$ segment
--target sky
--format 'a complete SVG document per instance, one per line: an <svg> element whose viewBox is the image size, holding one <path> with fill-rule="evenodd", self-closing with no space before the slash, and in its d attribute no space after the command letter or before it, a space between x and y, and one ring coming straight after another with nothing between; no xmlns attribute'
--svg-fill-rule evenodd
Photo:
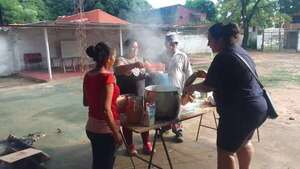
<svg viewBox="0 0 300 169"><path fill-rule="evenodd" d="M154 8L158 8L168 6L177 4L181 4L183 5L185 4L185 0L147 0L152 6ZM211 1L215 2L218 0L213 0Z"/></svg>

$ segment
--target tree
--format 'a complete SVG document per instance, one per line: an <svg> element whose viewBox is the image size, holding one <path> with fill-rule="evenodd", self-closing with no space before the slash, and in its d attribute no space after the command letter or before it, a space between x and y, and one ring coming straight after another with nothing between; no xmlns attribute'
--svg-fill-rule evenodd
<svg viewBox="0 0 300 169"><path fill-rule="evenodd" d="M0 4L0 25L3 25L4 24L3 17L3 12L2 14L3 9L2 11L2 6Z"/></svg>
<svg viewBox="0 0 300 169"><path fill-rule="evenodd" d="M49 16L44 19L50 20L54 20L59 16L70 15L74 13L74 6L75 8L74 0L43 0L48 8L48 12Z"/></svg>
<svg viewBox="0 0 300 169"><path fill-rule="evenodd" d="M7 24L14 23L19 23L36 22L44 19L48 14L48 10L43 0L25 0L27 1L21 0L0 0L0 5L2 9L2 11L3 23Z"/></svg>
<svg viewBox="0 0 300 169"><path fill-rule="evenodd" d="M84 10L87 11L94 9L100 9L105 11L113 15L130 21L134 21L138 18L135 17L140 13L150 9L151 5L145 0L97 0L86 0L84 4Z"/></svg>
<svg viewBox="0 0 300 169"><path fill-rule="evenodd" d="M243 47L248 47L249 31L250 26L258 26L262 27L271 26L276 26L280 25L290 19L288 16L280 12L278 4L276 0L219 0L219 4L218 8L219 12L218 19L220 21L229 21L236 22L241 24L244 32L244 36L242 44Z"/></svg>
<svg viewBox="0 0 300 169"><path fill-rule="evenodd" d="M278 3L279 3L280 11L284 13L289 14L289 15L294 14L298 12L300 12L300 1L298 0L279 0Z"/></svg>
<svg viewBox="0 0 300 169"><path fill-rule="evenodd" d="M210 21L215 21L217 12L216 6L215 5L212 1L208 0L187 0L185 5L186 7L196 9L202 12L207 14L207 19Z"/></svg>
<svg viewBox="0 0 300 169"><path fill-rule="evenodd" d="M48 8L45 3L44 0L23 0L19 1L23 7L23 8L26 14L26 11L30 13L33 13L34 17L32 20L36 21L40 21L45 19L49 15ZM30 17L33 15L29 15L28 18L30 21Z"/></svg>
<svg viewBox="0 0 300 169"><path fill-rule="evenodd" d="M73 14L74 8L74 0L0 0L0 5L2 9L2 13L3 21L6 24L19 23L28 23L41 21L46 20L55 20L58 16L67 15Z"/></svg>
<svg viewBox="0 0 300 169"><path fill-rule="evenodd" d="M21 3L17 0L0 0L0 6L2 7L3 13L3 21L5 24L12 23L23 23L26 21L34 21L36 17L36 13L33 11L29 9L28 10L24 10L24 8Z"/></svg>
<svg viewBox="0 0 300 169"><path fill-rule="evenodd" d="M79 12L78 1L80 0L0 0L0 8L2 11L1 15L3 19L3 23L9 24L14 23L22 23L35 22L45 20L55 20L58 16L69 15ZM143 11L152 8L146 0L84 0L83 9L85 11L96 9L101 9L115 16L131 21L135 20L137 14Z"/></svg>

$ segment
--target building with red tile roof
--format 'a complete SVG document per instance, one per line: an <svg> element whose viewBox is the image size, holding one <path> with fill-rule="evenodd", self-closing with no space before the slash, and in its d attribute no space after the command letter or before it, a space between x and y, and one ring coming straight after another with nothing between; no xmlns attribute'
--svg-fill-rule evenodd
<svg viewBox="0 0 300 169"><path fill-rule="evenodd" d="M130 23L127 21L114 16L107 13L99 9L97 9L89 11L68 16L59 16L56 21L57 22L67 22L72 23L81 22L88 23L103 24L107 24L122 25L126 25Z"/></svg>

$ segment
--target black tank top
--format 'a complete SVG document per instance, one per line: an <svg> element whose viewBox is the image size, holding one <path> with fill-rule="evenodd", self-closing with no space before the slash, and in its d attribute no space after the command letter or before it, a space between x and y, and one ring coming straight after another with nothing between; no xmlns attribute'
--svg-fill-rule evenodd
<svg viewBox="0 0 300 169"><path fill-rule="evenodd" d="M141 75L137 77L132 74L128 76L124 75L116 75L117 83L120 89L120 93L123 94L133 94L137 96L142 96L144 95L145 81L145 76L143 75Z"/></svg>

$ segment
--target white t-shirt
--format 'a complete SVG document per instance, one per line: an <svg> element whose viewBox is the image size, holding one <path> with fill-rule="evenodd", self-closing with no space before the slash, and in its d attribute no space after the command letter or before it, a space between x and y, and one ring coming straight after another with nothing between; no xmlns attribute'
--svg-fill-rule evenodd
<svg viewBox="0 0 300 169"><path fill-rule="evenodd" d="M167 53L164 59L164 63L166 64L166 71L168 74L171 85L173 85L178 88L179 88L180 92L183 90L185 82L189 76L191 76L193 72L192 69L189 58L188 57L186 54L177 49L176 50L173 56L167 56Z"/></svg>

